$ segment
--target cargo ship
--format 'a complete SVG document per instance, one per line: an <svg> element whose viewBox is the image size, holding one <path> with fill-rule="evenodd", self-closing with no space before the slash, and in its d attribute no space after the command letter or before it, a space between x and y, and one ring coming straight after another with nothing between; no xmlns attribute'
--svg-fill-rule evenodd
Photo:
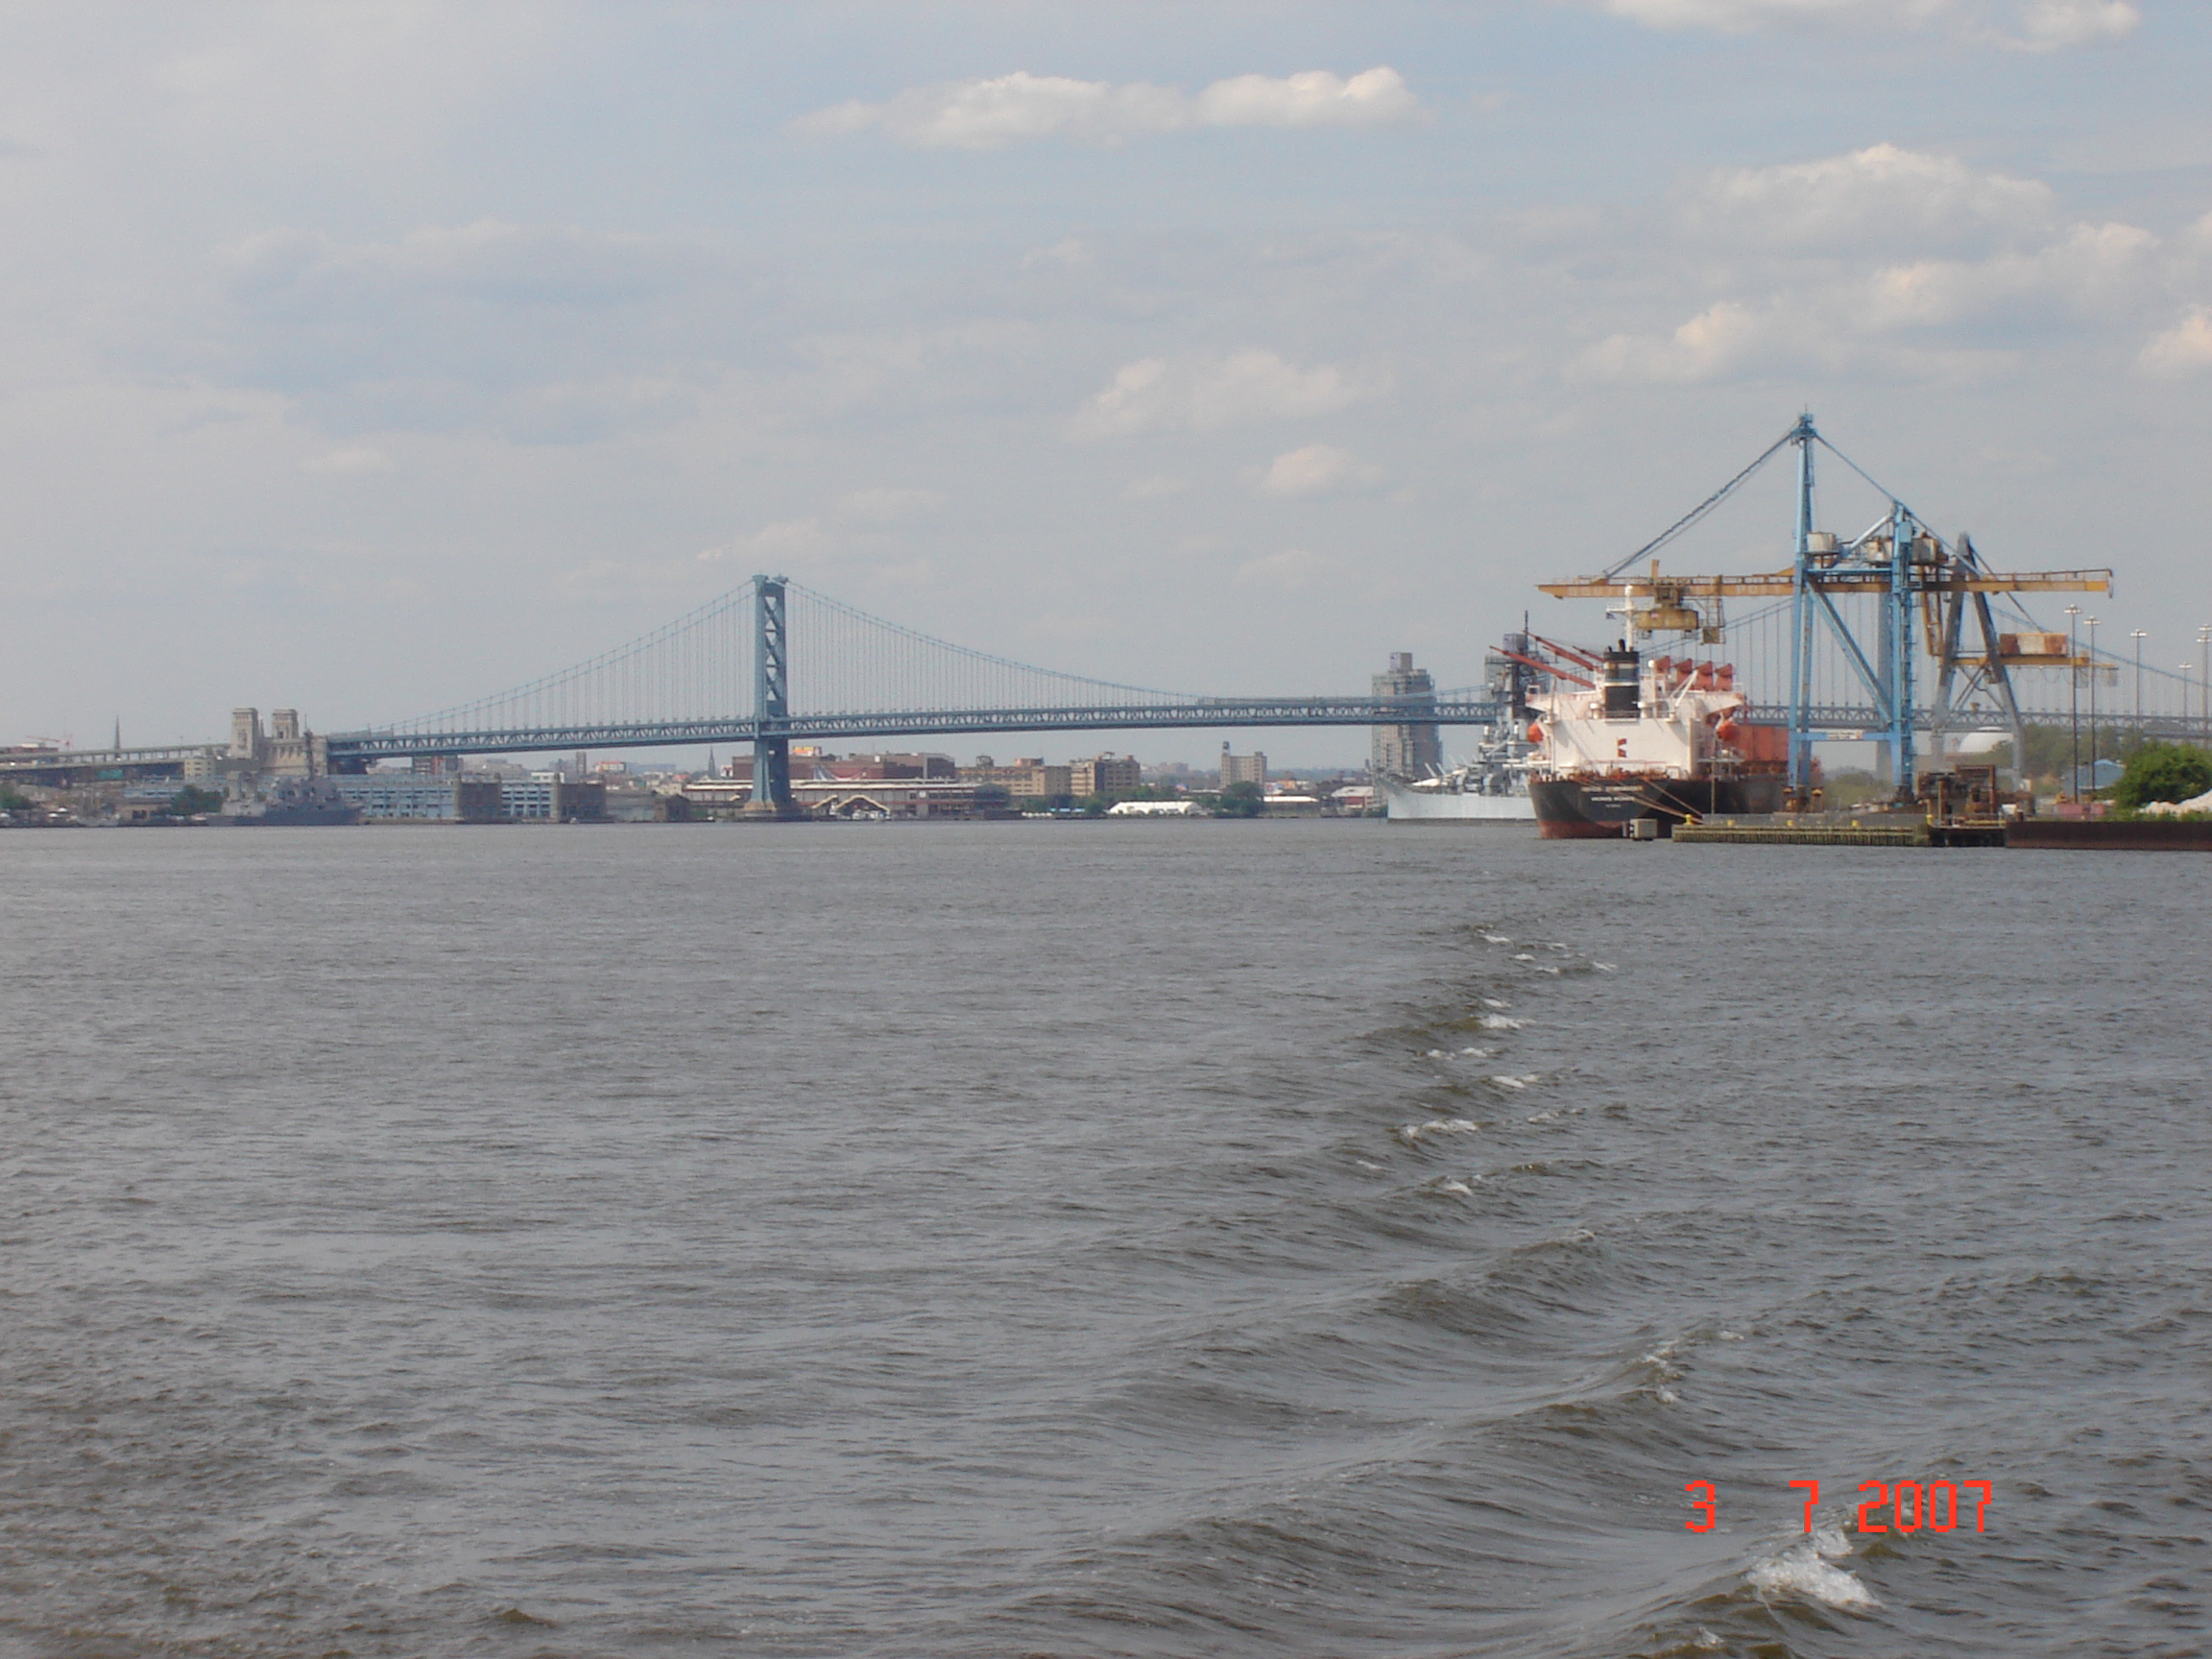
<svg viewBox="0 0 2212 1659"><path fill-rule="evenodd" d="M1648 658L1623 641L1600 654L1544 640L1545 657L1531 661L1549 680L1549 688L1531 694L1529 800L1544 838L1618 838L1631 833L1635 820L1652 820L1657 837L1670 837L1678 824L1708 816L1773 813L1782 807L1787 790L1787 732L1752 721L1749 698L1735 688L1734 666L1664 655Z"/></svg>

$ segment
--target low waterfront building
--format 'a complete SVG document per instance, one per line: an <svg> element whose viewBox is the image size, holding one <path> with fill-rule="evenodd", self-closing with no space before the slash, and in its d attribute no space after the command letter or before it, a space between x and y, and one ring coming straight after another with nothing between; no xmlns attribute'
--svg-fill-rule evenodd
<svg viewBox="0 0 2212 1659"><path fill-rule="evenodd" d="M533 822L557 823L601 821L605 815L605 787L600 782L510 781L477 775L430 775L373 772L326 780L344 800L358 810L363 822L434 822L456 823Z"/></svg>
<svg viewBox="0 0 2212 1659"><path fill-rule="evenodd" d="M344 802L361 815L362 823L497 823L500 819L500 784L497 780L462 777L426 777L417 772L362 772L354 777L335 777L328 781Z"/></svg>
<svg viewBox="0 0 2212 1659"><path fill-rule="evenodd" d="M664 821L668 818L667 796L650 787L635 783L626 779L617 785L605 790L603 806L606 820L619 823L645 823Z"/></svg>
<svg viewBox="0 0 2212 1659"><path fill-rule="evenodd" d="M790 775L794 780L852 781L924 780L961 781L961 771L950 756L932 753L880 753L841 757L816 749L810 754L802 751L812 746L794 746L790 757ZM720 771L720 780L749 784L753 776L753 759L749 754L733 757Z"/></svg>
<svg viewBox="0 0 2212 1659"><path fill-rule="evenodd" d="M959 781L977 786L995 786L1004 788L1010 796L1020 799L1044 799L1072 794L1072 767L1048 765L1040 757L1024 757L1004 765L996 764L989 756L981 756L974 766L958 768Z"/></svg>
<svg viewBox="0 0 2212 1659"><path fill-rule="evenodd" d="M793 781L793 801L817 816L838 818L870 817L969 817L977 815L978 785L951 781L925 780L849 781L830 780Z"/></svg>
<svg viewBox="0 0 2212 1659"><path fill-rule="evenodd" d="M501 820L501 783L493 779L373 772L357 775L341 775L327 780L347 804L359 811L362 822L414 822L488 823Z"/></svg>
<svg viewBox="0 0 2212 1659"><path fill-rule="evenodd" d="M794 803L814 816L829 818L890 818L970 817L988 814L992 810L987 787L963 781L927 779L877 780L794 779L790 787ZM694 781L684 787L680 796L694 818L741 818L752 798L751 782L714 779Z"/></svg>

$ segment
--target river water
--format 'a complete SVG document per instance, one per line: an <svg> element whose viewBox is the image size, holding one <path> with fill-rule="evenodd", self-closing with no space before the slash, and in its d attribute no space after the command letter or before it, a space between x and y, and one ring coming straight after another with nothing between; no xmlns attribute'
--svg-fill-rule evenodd
<svg viewBox="0 0 2212 1659"><path fill-rule="evenodd" d="M1512 828L1146 823L66 832L1 835L0 1656L148 1655L1850 1655L2202 1654L2212 1622L2212 1112L2205 967L2212 861L2185 855L1549 844Z"/></svg>

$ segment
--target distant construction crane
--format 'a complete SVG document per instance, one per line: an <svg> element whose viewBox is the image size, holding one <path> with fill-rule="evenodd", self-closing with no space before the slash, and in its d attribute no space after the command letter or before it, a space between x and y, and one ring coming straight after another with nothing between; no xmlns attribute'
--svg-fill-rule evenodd
<svg viewBox="0 0 2212 1659"><path fill-rule="evenodd" d="M1984 692L1994 698L2013 732L2015 757L2025 756L2025 725L2009 674L2014 668L2065 667L2079 675L2092 659L2076 651L2067 633L1999 633L1989 596L2029 592L2109 593L2110 569L2007 572L1989 569L1965 534L1948 541L1821 436L1809 413L1755 461L1658 537L1596 577L1538 586L1554 597L1613 600L1632 635L1677 634L1717 645L1725 634L1721 601L1732 596L1789 600L1791 610L1788 722L1790 782L1796 792L1810 788L1815 733L1834 733L1843 710L1814 700L1815 622L1831 635L1878 716L1878 727L1852 732L1882 744L1900 793L1914 786L1916 613L1936 678L1928 708L1938 734ZM1667 576L1654 556L1647 576L1621 574L1701 520L1779 452L1792 445L1798 457L1795 555L1790 569L1738 576ZM1823 446L1888 499L1887 511L1854 538L1815 528L1815 445ZM1845 599L1872 600L1876 617L1870 652L1838 605ZM1977 639L1969 646L1964 626L1971 611Z"/></svg>

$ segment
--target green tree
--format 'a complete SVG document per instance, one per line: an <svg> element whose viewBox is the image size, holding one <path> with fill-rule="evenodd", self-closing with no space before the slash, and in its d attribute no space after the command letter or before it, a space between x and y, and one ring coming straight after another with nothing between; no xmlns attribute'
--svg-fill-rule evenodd
<svg viewBox="0 0 2212 1659"><path fill-rule="evenodd" d="M225 795L219 791L200 788L191 784L185 784L169 800L168 810L172 815L184 818L217 812L225 803Z"/></svg>
<svg viewBox="0 0 2212 1659"><path fill-rule="evenodd" d="M2073 766L2077 735L2070 724L2030 724L2026 729L2027 778L2064 778ZM2155 743L2136 728L2119 726L2107 717L2093 733L2085 719L2079 733L2080 762L2085 769L2090 761L2093 739L2097 757L2127 763L2143 748ZM2008 769L2014 768L2013 745L2008 739L1973 758Z"/></svg>
<svg viewBox="0 0 2212 1659"><path fill-rule="evenodd" d="M1863 769L1845 768L1821 777L1822 805L1832 808L1844 808L1862 805L1892 792L1879 782L1873 774Z"/></svg>
<svg viewBox="0 0 2212 1659"><path fill-rule="evenodd" d="M2026 727L2026 766L2016 766L2012 743L2008 740L1996 745L1985 757L1987 763L2021 772L2025 779L2061 777L2071 769L2076 735L2071 725L2048 725L2031 724ZM2090 734L2085 726L2080 734L2080 761L2085 767L2089 759ZM2109 755L2109 748L2101 744L2101 754Z"/></svg>
<svg viewBox="0 0 2212 1659"><path fill-rule="evenodd" d="M31 810L35 804L29 799L4 784L0 784L0 812L15 813Z"/></svg>
<svg viewBox="0 0 2212 1659"><path fill-rule="evenodd" d="M1263 805L1262 791L1258 783L1241 780L1225 787L1217 798L1214 809L1217 816L1250 818L1261 815Z"/></svg>
<svg viewBox="0 0 2212 1659"><path fill-rule="evenodd" d="M2124 775L2112 791L2112 800L2123 808L2137 809L2154 801L2171 803L2190 800L2212 789L2212 754L2187 744L2154 742L2142 745L2128 761Z"/></svg>

